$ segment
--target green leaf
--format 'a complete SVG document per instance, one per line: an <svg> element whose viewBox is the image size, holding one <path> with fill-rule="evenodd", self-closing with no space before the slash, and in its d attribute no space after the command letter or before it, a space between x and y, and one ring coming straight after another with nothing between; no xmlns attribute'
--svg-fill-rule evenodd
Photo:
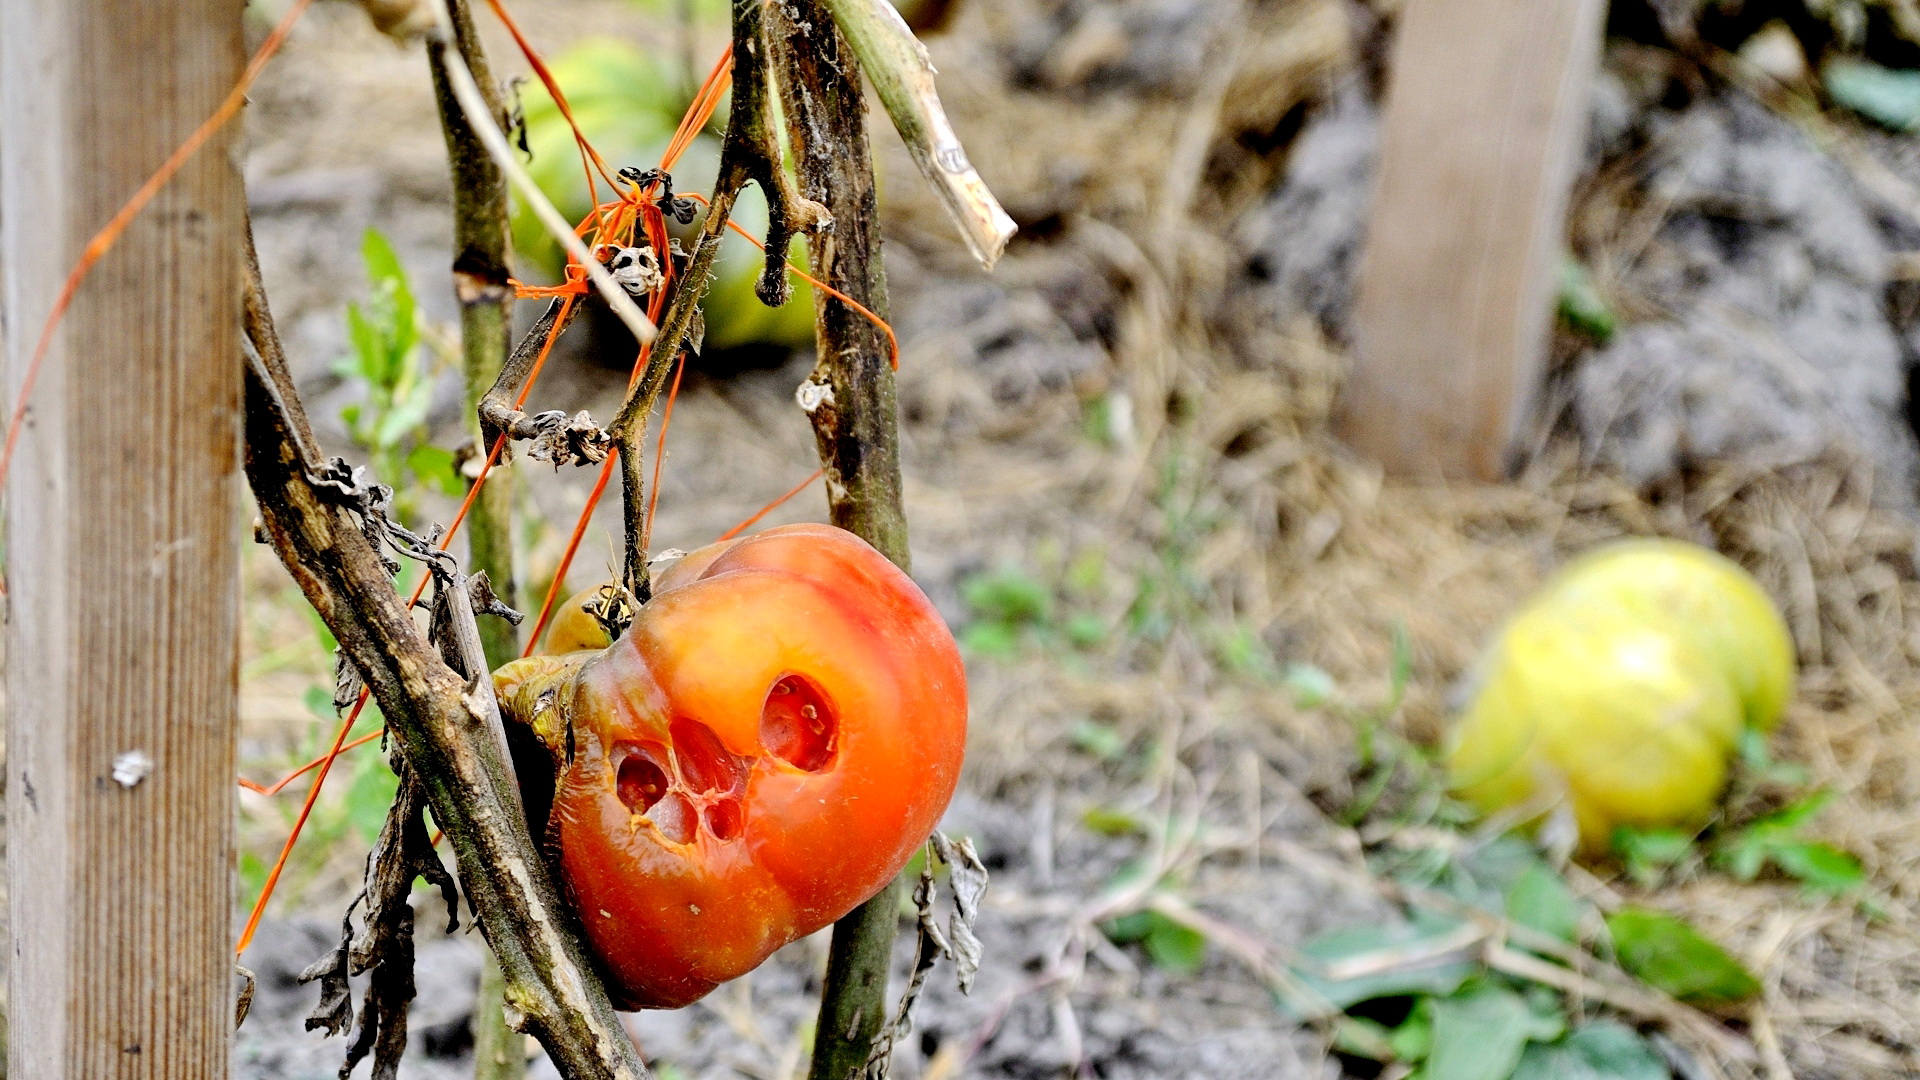
<svg viewBox="0 0 1920 1080"><path fill-rule="evenodd" d="M1600 295L1587 268L1570 255L1563 257L1558 299L1558 315L1569 328L1603 345L1611 340L1617 327L1615 314Z"/></svg>
<svg viewBox="0 0 1920 1080"><path fill-rule="evenodd" d="M1557 1043L1528 1045L1510 1080L1670 1080L1670 1073L1658 1053L1637 1033L1623 1025L1610 1021L1598 1021L1582 1025Z"/></svg>
<svg viewBox="0 0 1920 1080"><path fill-rule="evenodd" d="M1426 1080L1505 1080L1515 1068L1537 1022L1525 1000L1513 990L1487 982L1466 993L1434 1001L1431 1047L1422 1073Z"/></svg>
<svg viewBox="0 0 1920 1080"><path fill-rule="evenodd" d="M1783 789L1803 789L1811 783L1811 773L1805 765L1775 759L1769 746L1767 733L1750 726L1741 728L1738 745L1742 767L1752 780Z"/></svg>
<svg viewBox="0 0 1920 1080"><path fill-rule="evenodd" d="M1337 695L1337 686L1332 676L1315 665L1296 662L1288 666L1283 676L1283 684L1292 694L1294 704L1297 708L1306 709L1317 708L1330 702Z"/></svg>
<svg viewBox="0 0 1920 1080"><path fill-rule="evenodd" d="M1833 791L1820 790L1752 823L1726 838L1714 853L1715 863L1741 880L1753 880L1769 862L1813 891L1835 895L1855 890L1865 884L1865 873L1857 857L1831 846L1804 839L1801 832L1832 799Z"/></svg>
<svg viewBox="0 0 1920 1080"><path fill-rule="evenodd" d="M403 354L410 351L416 339L416 303L405 271L390 243L377 229L369 228L363 236L362 257L378 303L388 317L382 327L394 351Z"/></svg>
<svg viewBox="0 0 1920 1080"><path fill-rule="evenodd" d="M1084 597L1097 598L1106 591L1106 571L1107 553L1099 548L1093 548L1080 553L1067 569L1065 579L1069 589Z"/></svg>
<svg viewBox="0 0 1920 1080"><path fill-rule="evenodd" d="M241 888L241 896L247 898L257 897L264 888L266 879L270 871L269 865L261 855L255 852L242 850L238 860L238 875Z"/></svg>
<svg viewBox="0 0 1920 1080"><path fill-rule="evenodd" d="M336 718L336 711L333 705L331 689L318 685L311 685L303 692L303 703L310 713L319 718L330 720Z"/></svg>
<svg viewBox="0 0 1920 1080"><path fill-rule="evenodd" d="M1155 920L1145 942L1147 953L1155 964L1168 971L1180 974L1194 974L1204 965L1207 943L1205 935L1191 927L1177 923L1158 912L1152 912Z"/></svg>
<svg viewBox="0 0 1920 1080"><path fill-rule="evenodd" d="M1858 858L1824 843L1805 842L1778 845L1769 850L1770 857L1781 870L1800 881L1812 892L1839 895L1861 888L1865 883L1865 872Z"/></svg>
<svg viewBox="0 0 1920 1080"><path fill-rule="evenodd" d="M1239 623L1218 633L1215 640L1215 651L1221 667L1243 678L1258 682L1273 682L1281 679L1281 673L1266 642L1251 628Z"/></svg>
<svg viewBox="0 0 1920 1080"><path fill-rule="evenodd" d="M962 582L960 589L963 600L976 617L1013 626L1046 622L1051 615L1052 597L1045 585L1019 568L1011 566L972 575Z"/></svg>
<svg viewBox="0 0 1920 1080"><path fill-rule="evenodd" d="M363 409L359 403L351 403L342 406L339 413L342 425L356 442L366 442L366 437L361 427L361 420Z"/></svg>
<svg viewBox="0 0 1920 1080"><path fill-rule="evenodd" d="M455 469L453 452L430 444L423 443L413 448L407 459L409 469L417 478L442 494L455 498L465 494L465 482Z"/></svg>
<svg viewBox="0 0 1920 1080"><path fill-rule="evenodd" d="M1613 846L1623 857L1659 866L1670 866L1684 860L1694 849L1695 833L1676 828L1660 827L1639 828L1623 825L1617 827L1613 835Z"/></svg>
<svg viewBox="0 0 1920 1080"><path fill-rule="evenodd" d="M434 383L430 378L404 381L402 386L396 386L394 400L372 433L372 443L377 451L399 445L399 441L424 426L427 411L434 406Z"/></svg>
<svg viewBox="0 0 1920 1080"><path fill-rule="evenodd" d="M1410 1062L1423 1061L1431 1052L1434 997L1423 995L1417 999L1413 1008L1404 1022L1392 1031L1389 1037L1389 1045L1398 1061Z"/></svg>
<svg viewBox="0 0 1920 1080"><path fill-rule="evenodd" d="M1761 985L1742 965L1717 944L1679 918L1662 912L1639 908L1624 908L1606 919L1621 967L1650 985L1686 1002L1701 1004L1721 1004L1742 1001L1758 993Z"/></svg>
<svg viewBox="0 0 1920 1080"><path fill-rule="evenodd" d="M1744 830L1723 841L1713 854L1715 864L1741 881L1753 881L1766 864L1768 853L1768 842L1764 835L1757 834L1749 830Z"/></svg>
<svg viewBox="0 0 1920 1080"><path fill-rule="evenodd" d="M384 364L385 345L380 329L357 303L349 302L346 311L349 343L353 353L335 362L335 372L345 377L357 377L372 382L377 379Z"/></svg>
<svg viewBox="0 0 1920 1080"><path fill-rule="evenodd" d="M1868 61L1841 58L1830 61L1823 66L1822 77L1827 94L1838 104L1896 131L1907 132L1920 130L1920 71L1886 68Z"/></svg>
<svg viewBox="0 0 1920 1080"><path fill-rule="evenodd" d="M1107 636L1107 628L1105 622L1099 616L1089 613L1076 613L1068 618L1063 627L1065 635L1070 643L1076 647L1084 649L1096 647L1105 641Z"/></svg>
<svg viewBox="0 0 1920 1080"><path fill-rule="evenodd" d="M1688 857L1695 849L1695 835L1685 830L1663 827L1638 828L1622 825L1615 828L1612 838L1613 849L1620 855L1632 877L1644 887L1649 887L1659 880L1662 874Z"/></svg>
<svg viewBox="0 0 1920 1080"><path fill-rule="evenodd" d="M1071 732L1072 743L1079 749L1101 759L1112 760L1121 756L1126 749L1126 741L1112 726L1085 719L1077 721Z"/></svg>
<svg viewBox="0 0 1920 1080"><path fill-rule="evenodd" d="M1367 960L1418 951L1457 933L1461 923L1416 911L1411 921L1389 926L1369 926L1339 931L1313 939L1299 947L1304 964L1294 971L1297 978L1328 1003L1340 1009L1375 998L1413 994L1450 994L1479 969L1476 961L1452 955L1422 966L1384 965L1380 970L1353 976L1341 976L1342 968L1366 965Z"/></svg>
<svg viewBox="0 0 1920 1080"><path fill-rule="evenodd" d="M1382 716L1389 716L1396 712L1404 698L1405 692L1411 680L1413 660L1411 639L1405 623L1395 620L1391 634L1392 652L1389 671L1389 697L1386 706L1382 711Z"/></svg>
<svg viewBox="0 0 1920 1080"><path fill-rule="evenodd" d="M1021 636L1018 628L997 622L976 622L963 627L958 636L959 642L967 652L981 656L1002 659L1009 659L1019 654Z"/></svg>
<svg viewBox="0 0 1920 1080"><path fill-rule="evenodd" d="M1095 833L1107 836L1122 836L1145 832L1147 825L1136 815L1126 811L1107 807L1095 806L1087 809L1082 816L1082 824Z"/></svg>
<svg viewBox="0 0 1920 1080"><path fill-rule="evenodd" d="M1155 872L1155 867L1151 860L1144 858L1134 858L1127 861L1110 877L1102 890L1103 895L1112 896L1134 888Z"/></svg>
<svg viewBox="0 0 1920 1080"><path fill-rule="evenodd" d="M1197 931L1174 921L1158 911L1147 910L1132 913L1109 920L1100 926L1103 934L1116 944L1143 943L1149 957L1158 967L1180 974L1191 974L1198 971L1205 961L1206 937Z"/></svg>
<svg viewBox="0 0 1920 1080"><path fill-rule="evenodd" d="M377 290L391 287L409 294L405 272L390 242L377 229L369 227L363 235L361 253L369 282Z"/></svg>
<svg viewBox="0 0 1920 1080"><path fill-rule="evenodd" d="M1575 941L1584 908L1561 878L1544 864L1531 867L1522 873L1507 892L1505 900L1506 915L1512 922L1566 941Z"/></svg>
<svg viewBox="0 0 1920 1080"><path fill-rule="evenodd" d="M363 753L354 766L353 779L346 796L347 816L357 834L369 846L376 842L398 788L398 779L380 753Z"/></svg>
<svg viewBox="0 0 1920 1080"><path fill-rule="evenodd" d="M1808 825L1832 800L1835 793L1830 789L1821 789L1749 824L1748 830L1756 831L1790 832Z"/></svg>
<svg viewBox="0 0 1920 1080"><path fill-rule="evenodd" d="M1559 994L1549 988L1535 984L1525 984L1522 988L1522 996L1527 1003L1532 1022L1529 1028L1529 1038L1536 1042L1548 1042L1559 1039L1566 1034L1568 1019Z"/></svg>
<svg viewBox="0 0 1920 1080"><path fill-rule="evenodd" d="M1102 933L1114 944L1132 944L1144 940L1152 930L1156 913L1149 911L1138 911L1111 919L1101 925Z"/></svg>

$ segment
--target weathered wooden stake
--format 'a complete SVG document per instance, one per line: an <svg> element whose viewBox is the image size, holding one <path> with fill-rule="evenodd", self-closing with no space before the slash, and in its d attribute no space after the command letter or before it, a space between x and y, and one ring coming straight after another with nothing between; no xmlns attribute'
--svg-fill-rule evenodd
<svg viewBox="0 0 1920 1080"><path fill-rule="evenodd" d="M1360 274L1355 321L1355 365L1344 399L1339 430L1352 446L1401 475L1494 480L1506 475L1513 438L1524 425L1540 381L1565 230L1564 212L1582 135L1606 3L1602 0L1408 0L1397 34L1383 136L1379 184Z"/></svg>
<svg viewBox="0 0 1920 1080"><path fill-rule="evenodd" d="M12 933L10 1075L45 1080L226 1078L234 1013L232 890L239 580L240 313L242 192L230 128L197 154L130 228L81 289L44 365L6 491L9 618L7 760L8 871ZM91 234L225 97L243 68L242 0L0 1L0 250L9 402L18 394L25 366L60 285Z"/></svg>

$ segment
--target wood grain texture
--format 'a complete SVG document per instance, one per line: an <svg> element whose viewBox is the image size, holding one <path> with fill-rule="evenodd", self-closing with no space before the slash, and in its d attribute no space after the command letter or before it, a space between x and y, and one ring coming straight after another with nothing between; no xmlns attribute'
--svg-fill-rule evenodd
<svg viewBox="0 0 1920 1080"><path fill-rule="evenodd" d="M1355 364L1342 405L1340 432L1354 448L1401 475L1493 480L1506 475L1512 441L1529 414L1540 381L1564 232L1566 200L1583 134L1605 7L1604 0L1408 0L1395 43L1376 198L1362 259L1355 312Z"/></svg>
<svg viewBox="0 0 1920 1080"><path fill-rule="evenodd" d="M241 185L226 134L209 144L142 214L82 288L45 364L6 494L9 586L8 861L13 938L10 1075L38 1080L226 1077L233 1012L232 866L237 692L240 384L239 322ZM9 403L60 284L92 233L227 93L244 62L240 0L91 0L81 3L0 0L0 215ZM112 779L116 758L133 751L152 759L152 773L130 787Z"/></svg>

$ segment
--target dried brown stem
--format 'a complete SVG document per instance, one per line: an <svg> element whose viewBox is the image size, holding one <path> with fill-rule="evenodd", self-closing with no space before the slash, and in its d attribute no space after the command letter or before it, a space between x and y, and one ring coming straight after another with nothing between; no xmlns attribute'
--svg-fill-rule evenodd
<svg viewBox="0 0 1920 1080"><path fill-rule="evenodd" d="M475 633L463 646L469 678L444 662L417 629L379 554L338 494L315 483L322 465L286 374L257 279L250 283L247 326L253 335L245 379L246 470L269 542L378 699L399 751L424 786L433 817L452 843L461 881L508 982L507 1000L569 1080L638 1080L647 1073L612 1009L599 978L582 947L572 913L561 899L530 836L510 762L500 748L504 734Z"/></svg>
<svg viewBox="0 0 1920 1080"><path fill-rule="evenodd" d="M884 319L888 312L886 280L881 256L877 203L858 64L823 5L814 0L793 0L773 9L776 24L770 36L781 75L783 102L802 195L823 202L835 225L810 237L812 271L823 281ZM818 362L799 396L814 428L834 523L863 537L903 569L909 568L906 522L902 503L895 384L887 338L879 327L855 309L823 291L816 294Z"/></svg>
<svg viewBox="0 0 1920 1080"><path fill-rule="evenodd" d="M765 6L758 0L734 0L732 15L734 65L728 128L707 215L694 250L654 340L647 370L625 399L622 410L608 430L620 452L626 525L625 586L643 603L651 596L643 529L646 498L641 456L648 419L695 321L734 202L747 182L757 183L769 203L769 221L765 266L755 291L764 304L778 308L791 297L786 256L794 236L830 226L832 218L819 203L797 195L781 165L780 150L769 120L770 102Z"/></svg>
<svg viewBox="0 0 1920 1080"><path fill-rule="evenodd" d="M517 408L514 399L529 377L545 342L565 331L584 305L577 297L570 305L564 298L555 298L502 364L490 388L480 398L476 406L482 441L489 450L494 441L503 434L520 439L538 438L540 431L532 426L532 418ZM500 462L510 460L511 447L502 447Z"/></svg>
<svg viewBox="0 0 1920 1080"><path fill-rule="evenodd" d="M427 52L452 175L455 236L454 279L462 317L462 354L467 406L477 419L483 399L498 384L510 352L513 294L509 282L508 200L505 179L463 113L450 85L442 39L429 39ZM498 468L482 473L486 485L474 498L467 528L469 567L477 574L484 574L507 605L514 606L517 587L512 546L512 521L515 473ZM518 1080L526 1074L523 1038L506 1025L505 982L491 954L484 961L473 1021L475 1080ZM507 123L504 104L465 0L449 0L454 43L497 122ZM506 620L490 619L479 625L489 665L498 666L518 656L518 634ZM476 452L484 458L494 441L475 423ZM548 337L545 332L528 340L536 345ZM538 349L528 349L528 366Z"/></svg>

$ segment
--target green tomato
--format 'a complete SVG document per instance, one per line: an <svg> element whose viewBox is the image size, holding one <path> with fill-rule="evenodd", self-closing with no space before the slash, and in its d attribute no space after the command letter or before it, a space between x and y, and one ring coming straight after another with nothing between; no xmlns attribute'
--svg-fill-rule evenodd
<svg viewBox="0 0 1920 1080"><path fill-rule="evenodd" d="M678 124L685 102L667 63L631 44L609 38L590 38L568 49L550 66L581 130L613 169L658 163ZM810 287L796 280L791 302L775 310L762 305L753 291L765 259L758 247L729 231L716 258L715 276L701 307L707 329L705 348L722 349L758 344L799 347L813 340L813 307ZM588 178L566 119L544 87L533 83L522 92L531 175L568 220L581 221L593 207ZM550 280L558 280L563 253L524 204L518 204L512 219L514 245L522 260ZM676 190L709 190L718 167L718 141L702 133L674 167ZM766 202L756 185L748 187L737 200L732 217L746 232L764 237L768 221ZM692 246L693 229L671 226L685 248ZM597 175L593 187L603 202L612 196ZM790 260L804 267L803 245L795 243Z"/></svg>

